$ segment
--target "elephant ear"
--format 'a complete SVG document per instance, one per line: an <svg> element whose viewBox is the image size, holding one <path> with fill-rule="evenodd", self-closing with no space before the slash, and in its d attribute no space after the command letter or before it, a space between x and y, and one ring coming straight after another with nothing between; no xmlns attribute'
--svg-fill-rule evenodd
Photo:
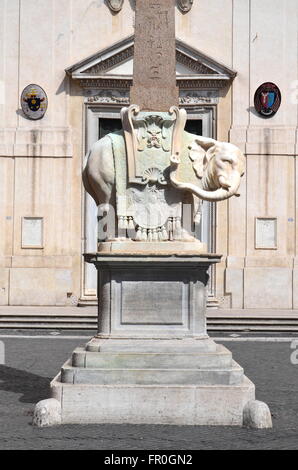
<svg viewBox="0 0 298 470"><path fill-rule="evenodd" d="M189 145L189 157L193 163L193 168L197 177L201 179L203 177L203 173L211 157L212 150L215 146L217 142L213 139L199 136L194 139L191 145Z"/></svg>
<svg viewBox="0 0 298 470"><path fill-rule="evenodd" d="M195 136L194 141L201 147L206 151L207 151L212 147L218 144L218 143L219 142L214 139L201 136Z"/></svg>

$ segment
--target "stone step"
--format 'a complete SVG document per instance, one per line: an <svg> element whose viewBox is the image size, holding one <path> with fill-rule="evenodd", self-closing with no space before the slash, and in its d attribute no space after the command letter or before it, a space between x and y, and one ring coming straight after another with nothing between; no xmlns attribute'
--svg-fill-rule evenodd
<svg viewBox="0 0 298 470"><path fill-rule="evenodd" d="M0 306L0 329L23 329L28 330L32 329L85 330L95 331L97 328L97 311L96 307L80 307L82 308L67 306L62 307L52 306ZM209 309L207 311L207 325L208 331L225 331L280 332L298 332L298 310L294 310L246 309L242 310L238 309Z"/></svg>
<svg viewBox="0 0 298 470"><path fill-rule="evenodd" d="M141 353L172 353L179 354L183 353L188 354L196 354L210 352L216 352L218 346L211 338L206 336L200 337L178 338L176 337L165 337L153 338L149 336L140 338L136 337L127 338L119 337L106 338L94 336L86 345L86 351L98 353L99 351L103 353Z"/></svg>
<svg viewBox="0 0 298 470"><path fill-rule="evenodd" d="M248 332L248 331L261 332L261 331L266 332L294 332L298 331L298 325L287 326L277 325L250 325L244 324L243 326L235 325L223 324L217 325L207 325L207 331L227 331L231 332L239 331L239 332L243 331Z"/></svg>
<svg viewBox="0 0 298 470"><path fill-rule="evenodd" d="M187 385L237 385L241 383L243 379L243 370L234 360L230 367L223 368L193 369L141 369L143 368L124 369L75 368L71 366L71 361L68 361L61 369L61 383L78 384L125 385L131 384L138 385Z"/></svg>
<svg viewBox="0 0 298 470"><path fill-rule="evenodd" d="M9 322L1 323L0 321L0 329L24 329L28 330L33 329L44 329L44 330L48 329L50 330L55 329L59 330L63 329L68 330L87 330L92 331L93 335L97 328L96 323L85 323L87 322L73 324L72 322L68 323L63 322L63 323L52 322L38 323L40 322L34 323L26 323L22 322L18 323L14 322Z"/></svg>
<svg viewBox="0 0 298 470"><path fill-rule="evenodd" d="M244 318L240 319L240 318L236 319L228 318L213 318L208 320L209 325L225 324L234 325L269 325L267 326L276 325L286 326L289 325L294 325L298 326L298 319L292 318L277 319L263 318L254 319Z"/></svg>
<svg viewBox="0 0 298 470"><path fill-rule="evenodd" d="M38 323L88 323L96 325L97 321L97 316L93 315L82 315L78 314L74 315L64 314L42 315L32 315L24 313L24 314L19 313L17 314L10 314L0 315L0 323L7 322L20 323L18 322ZM298 326L298 318L286 318L254 318L256 319L248 318L211 318L207 319L208 326L225 324L232 325L258 325L273 326L271 325L289 326L293 325Z"/></svg>
<svg viewBox="0 0 298 470"><path fill-rule="evenodd" d="M89 323L95 326L97 322L97 318L89 317L83 316L85 317L75 316L57 316L53 315L51 318L40 316L18 316L11 317L13 316L0 316L0 322L12 322L16 323L29 322L33 324L40 323L40 324L45 323L49 323L51 319L51 323Z"/></svg>
<svg viewBox="0 0 298 470"><path fill-rule="evenodd" d="M232 355L230 351L222 345L218 345L217 351L213 352L185 354L186 353L133 353L121 352L115 353L89 352L82 348L76 348L73 353L72 358L72 367L108 369L130 369L135 367L136 364L139 369L205 369L216 367L229 367L232 363Z"/></svg>
<svg viewBox="0 0 298 470"><path fill-rule="evenodd" d="M34 322L28 321L24 320L21 322L10 321L0 322L0 329L22 329L27 330L34 329L51 330L55 329L60 330L87 330L92 331L92 335L97 329L97 322L91 320L87 322L83 320L80 322L74 323L71 321L67 322L65 321L60 323L49 319L48 321L40 322ZM214 331L220 331L239 332L243 331L264 332L298 332L298 321L297 325L285 326L282 324L272 325L265 323L261 325L243 323L243 325L234 325L227 322L225 323L211 324L207 321L207 329L209 332Z"/></svg>

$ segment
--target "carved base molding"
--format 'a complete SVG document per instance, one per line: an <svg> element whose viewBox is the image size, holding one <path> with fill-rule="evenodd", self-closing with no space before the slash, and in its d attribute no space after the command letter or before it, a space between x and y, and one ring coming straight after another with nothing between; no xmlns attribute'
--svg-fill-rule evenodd
<svg viewBox="0 0 298 470"><path fill-rule="evenodd" d="M102 90L92 89L88 91L88 97L87 95L84 102L89 103L115 105L121 105L125 106L130 104L129 95L129 90L113 89L104 89ZM214 105L218 104L219 96L217 91L197 90L181 90L179 98L179 104L185 107L195 105Z"/></svg>
<svg viewBox="0 0 298 470"><path fill-rule="evenodd" d="M298 132L296 127L277 127L272 126L268 127L268 123L266 126L237 126L230 128L230 141L239 147L245 154L256 155L298 155Z"/></svg>
<svg viewBox="0 0 298 470"><path fill-rule="evenodd" d="M4 128L0 129L0 156L17 157L72 157L73 151L71 133L71 129L67 127L63 128Z"/></svg>

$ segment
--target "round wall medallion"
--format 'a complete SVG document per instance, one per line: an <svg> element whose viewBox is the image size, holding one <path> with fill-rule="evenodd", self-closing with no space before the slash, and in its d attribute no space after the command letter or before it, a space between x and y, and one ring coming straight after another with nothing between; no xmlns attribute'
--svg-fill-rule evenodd
<svg viewBox="0 0 298 470"><path fill-rule="evenodd" d="M266 82L259 86L255 93L254 100L254 105L256 110L261 116L266 117L271 117L275 115L279 108L281 103L281 93L279 89L275 84L270 82Z"/></svg>
<svg viewBox="0 0 298 470"><path fill-rule="evenodd" d="M47 109L48 103L48 99L46 94L44 90L39 86L35 84L29 84L23 91L21 95L21 106L24 113L29 119L33 120L37 120L42 118L45 114Z"/></svg>

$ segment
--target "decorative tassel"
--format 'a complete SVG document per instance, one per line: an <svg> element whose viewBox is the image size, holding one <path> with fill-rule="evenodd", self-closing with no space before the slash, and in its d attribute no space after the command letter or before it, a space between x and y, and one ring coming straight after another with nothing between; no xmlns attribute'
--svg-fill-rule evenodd
<svg viewBox="0 0 298 470"><path fill-rule="evenodd" d="M158 241L158 236L157 229L153 229L152 238L153 241Z"/></svg>
<svg viewBox="0 0 298 470"><path fill-rule="evenodd" d="M158 240L161 241L163 240L161 228L159 226L158 231Z"/></svg>
<svg viewBox="0 0 298 470"><path fill-rule="evenodd" d="M168 240L168 234L166 229L164 225L162 228L162 237L164 241Z"/></svg>
<svg viewBox="0 0 298 470"><path fill-rule="evenodd" d="M147 240L148 242L152 242L153 238L152 234L152 230L150 228L148 232L148 236Z"/></svg>
<svg viewBox="0 0 298 470"><path fill-rule="evenodd" d="M140 227L138 227L136 235L136 241L141 241L142 239L142 232Z"/></svg>
<svg viewBox="0 0 298 470"><path fill-rule="evenodd" d="M124 223L123 221L124 225L124 228L127 229L128 227L128 217L124 217Z"/></svg>
<svg viewBox="0 0 298 470"><path fill-rule="evenodd" d="M128 220L128 229L130 229L134 230L135 226L134 227L133 217L129 217Z"/></svg>
<svg viewBox="0 0 298 470"><path fill-rule="evenodd" d="M118 226L120 230L123 229L125 229L124 221L124 217L122 216L120 216L118 220Z"/></svg>
<svg viewBox="0 0 298 470"><path fill-rule="evenodd" d="M143 241L147 241L147 230L143 228L142 230L141 239Z"/></svg>

